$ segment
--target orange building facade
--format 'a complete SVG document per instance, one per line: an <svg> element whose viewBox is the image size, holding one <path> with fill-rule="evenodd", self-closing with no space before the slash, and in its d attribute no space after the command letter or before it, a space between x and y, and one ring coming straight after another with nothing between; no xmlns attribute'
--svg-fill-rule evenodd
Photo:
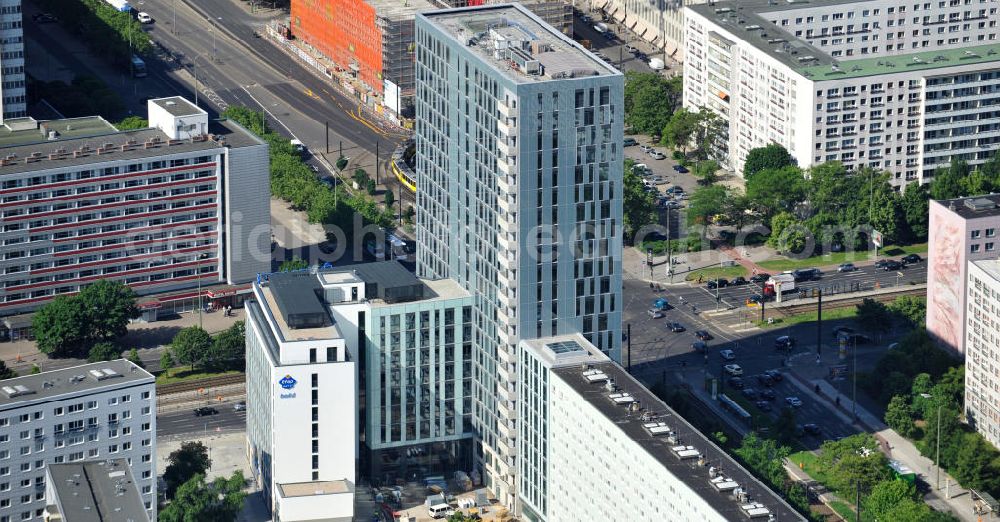
<svg viewBox="0 0 1000 522"><path fill-rule="evenodd" d="M382 71L383 63L382 35L376 23L376 12L373 6L362 0L291 0L291 33L317 50L344 70L353 71L357 79L371 88L371 92L381 95L383 91Z"/></svg>

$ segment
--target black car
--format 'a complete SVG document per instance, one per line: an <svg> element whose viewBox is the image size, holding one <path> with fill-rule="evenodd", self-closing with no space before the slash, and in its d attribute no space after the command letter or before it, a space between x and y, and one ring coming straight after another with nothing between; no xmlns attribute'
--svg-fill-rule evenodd
<svg viewBox="0 0 1000 522"><path fill-rule="evenodd" d="M206 416L218 414L218 410L213 407L199 407L194 410L194 414L198 417L202 416Z"/></svg>
<svg viewBox="0 0 1000 522"><path fill-rule="evenodd" d="M779 336L775 341L775 349L780 350L789 350L795 346L796 341L793 337L789 336Z"/></svg>
<svg viewBox="0 0 1000 522"><path fill-rule="evenodd" d="M766 401L760 400L762 401L757 401L755 404L760 411L768 412L772 410L772 408L771 404L767 401Z"/></svg>
<svg viewBox="0 0 1000 522"><path fill-rule="evenodd" d="M778 370L768 370L764 373L777 383L783 380L783 374Z"/></svg>
<svg viewBox="0 0 1000 522"><path fill-rule="evenodd" d="M800 282L809 281L817 279L821 276L821 271L816 268L809 268L805 269L799 269L792 272L795 282Z"/></svg>
<svg viewBox="0 0 1000 522"><path fill-rule="evenodd" d="M841 334L848 335L854 334L855 330L852 328L844 326L839 326L833 329L833 338L839 338Z"/></svg>
<svg viewBox="0 0 1000 522"><path fill-rule="evenodd" d="M707 289L726 288L729 284L729 280L722 278L711 280L706 284Z"/></svg>
<svg viewBox="0 0 1000 522"><path fill-rule="evenodd" d="M697 341L693 343L692 344L692 349L697 352L701 353L705 352L707 348L707 344L705 342L701 341Z"/></svg>
<svg viewBox="0 0 1000 522"><path fill-rule="evenodd" d="M773 400L777 397L774 391L770 389L763 389L760 393L760 397L763 399L769 400Z"/></svg>
<svg viewBox="0 0 1000 522"><path fill-rule="evenodd" d="M730 377L727 382L730 386L736 389L743 389L745 385L743 379L739 377Z"/></svg>
<svg viewBox="0 0 1000 522"><path fill-rule="evenodd" d="M741 390L742 395L748 399L753 400L757 399L757 392L752 388L745 388Z"/></svg>
<svg viewBox="0 0 1000 522"><path fill-rule="evenodd" d="M820 429L818 425L813 423L809 423L802 426L804 432L810 435L817 436L820 434Z"/></svg>
<svg viewBox="0 0 1000 522"><path fill-rule="evenodd" d="M677 165L676 167L675 165L675 170L679 173L688 173L689 171L687 168L681 165Z"/></svg>
<svg viewBox="0 0 1000 522"><path fill-rule="evenodd" d="M755 304L759 305L764 302L765 299L762 295L758 294L754 294L747 298L747 303L755 303Z"/></svg>
<svg viewBox="0 0 1000 522"><path fill-rule="evenodd" d="M624 138L623 142L623 146L626 147L634 146L638 145L638 142L633 138Z"/></svg>
<svg viewBox="0 0 1000 522"><path fill-rule="evenodd" d="M887 260L882 266L882 270L887 271L897 271L902 269L906 266L904 264L894 260Z"/></svg>
<svg viewBox="0 0 1000 522"><path fill-rule="evenodd" d="M45 23L53 23L58 22L58 18L51 14L47 13L39 13L32 17L33 21L40 24Z"/></svg>
<svg viewBox="0 0 1000 522"><path fill-rule="evenodd" d="M699 330L695 332L695 335L699 340L704 341L709 341L713 339L712 335L708 332L704 330Z"/></svg>
<svg viewBox="0 0 1000 522"><path fill-rule="evenodd" d="M750 281L757 284L761 284L767 281L771 276L768 274L759 273L751 276Z"/></svg>
<svg viewBox="0 0 1000 522"><path fill-rule="evenodd" d="M769 376L765 374L761 374L756 376L757 382L761 385L766 387L770 387L774 385L773 379Z"/></svg>
<svg viewBox="0 0 1000 522"><path fill-rule="evenodd" d="M675 322L668 322L667 327L671 332L678 333L686 331L686 329L681 323Z"/></svg>
<svg viewBox="0 0 1000 522"><path fill-rule="evenodd" d="M922 261L922 257L914 253L903 257L901 260L906 265L918 263Z"/></svg>
<svg viewBox="0 0 1000 522"><path fill-rule="evenodd" d="M877 269L883 268L890 260L885 259L881 259L881 260L876 261L873 266Z"/></svg>
<svg viewBox="0 0 1000 522"><path fill-rule="evenodd" d="M735 286L740 286L745 285L749 282L743 277L741 276L734 278L731 282L730 280L730 285Z"/></svg>
<svg viewBox="0 0 1000 522"><path fill-rule="evenodd" d="M850 334L844 334L838 337L838 339L844 339L848 345L860 345L867 344L871 342L871 338L865 335L856 333L852 333Z"/></svg>

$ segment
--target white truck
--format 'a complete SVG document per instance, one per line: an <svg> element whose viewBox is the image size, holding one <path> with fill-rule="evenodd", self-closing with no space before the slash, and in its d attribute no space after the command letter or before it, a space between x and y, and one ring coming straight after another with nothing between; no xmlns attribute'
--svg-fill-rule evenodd
<svg viewBox="0 0 1000 522"><path fill-rule="evenodd" d="M795 278L791 273L785 272L787 273L776 274L772 275L764 284L764 292L765 296L772 296L776 295L780 288L780 293L786 293L795 290Z"/></svg>

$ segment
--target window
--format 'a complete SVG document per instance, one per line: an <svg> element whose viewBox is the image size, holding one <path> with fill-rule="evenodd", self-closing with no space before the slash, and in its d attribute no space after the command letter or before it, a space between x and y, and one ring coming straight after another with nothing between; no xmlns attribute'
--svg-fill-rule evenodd
<svg viewBox="0 0 1000 522"><path fill-rule="evenodd" d="M973 230L971 233L971 238L974 239L979 239L981 236L981 230Z"/></svg>
<svg viewBox="0 0 1000 522"><path fill-rule="evenodd" d="M980 249L981 245L977 244L973 244L971 247L971 251L972 253L976 253L980 252Z"/></svg>
<svg viewBox="0 0 1000 522"><path fill-rule="evenodd" d="M986 237L989 238L995 237L996 233L996 229L994 228L987 228L986 231Z"/></svg>
<svg viewBox="0 0 1000 522"><path fill-rule="evenodd" d="M991 242L987 242L985 245L985 251L990 252L995 250L995 243Z"/></svg>

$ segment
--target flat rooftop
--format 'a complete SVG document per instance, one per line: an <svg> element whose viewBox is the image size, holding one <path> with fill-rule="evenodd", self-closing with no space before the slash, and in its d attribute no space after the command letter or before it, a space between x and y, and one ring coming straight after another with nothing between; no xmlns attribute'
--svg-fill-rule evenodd
<svg viewBox="0 0 1000 522"><path fill-rule="evenodd" d="M727 0L706 4L690 5L686 7L813 81L826 81L941 68L1000 61L1000 43L977 46L966 46L926 50L916 52L869 55L861 58L836 59L823 48L812 45L807 38L795 36L793 32L771 22L777 18L795 17L792 12L800 11L806 13L816 8L832 6L846 6L850 9L866 9L871 7L864 2L856 0L796 0L792 2L775 2L771 0Z"/></svg>
<svg viewBox="0 0 1000 522"><path fill-rule="evenodd" d="M985 260L981 260L973 261L971 262L981 269L994 279L995 281L1000 282L1000 260L996 259L989 259Z"/></svg>
<svg viewBox="0 0 1000 522"><path fill-rule="evenodd" d="M989 195L977 196L944 200L934 200L934 202L947 208L964 219L975 219L995 217L1000 216L1000 194L991 194Z"/></svg>
<svg viewBox="0 0 1000 522"><path fill-rule="evenodd" d="M193 104L185 98L178 96L154 99L150 101L170 114L174 116L188 116L206 114L206 112Z"/></svg>
<svg viewBox="0 0 1000 522"><path fill-rule="evenodd" d="M746 507L754 503L759 503L755 510L765 509L779 521L804 521L805 519L775 493L768 488L619 366L609 360L599 363L590 365L587 371L597 370L607 375L618 387L617 394L626 392L642 405L642 412L630 412L628 406L611 399L605 383L588 379L579 365L569 365L555 368L551 371L600 412L627 437L639 445L728 521L750 520ZM732 494L733 482L748 493L749 502L738 502ZM729 480L724 487L720 482L713 483L708 472L711 465ZM656 434L644 424L664 423L656 427L664 430ZM676 435L676 442L668 441L667 430ZM699 465L697 455L703 456L704 465ZM768 520L766 513L758 520Z"/></svg>
<svg viewBox="0 0 1000 522"><path fill-rule="evenodd" d="M119 131L100 118L76 118L74 119L37 122L12 131L7 126L0 126L0 162L0 175L42 171L50 169L118 161L141 160L167 155L200 151L219 151L225 146L236 148L265 144L264 142L228 119L209 122L209 137L195 139L171 140L158 128ZM56 139L48 139L47 129L57 131Z"/></svg>
<svg viewBox="0 0 1000 522"><path fill-rule="evenodd" d="M322 310L327 316L328 322L321 326L309 328L292 328L286 321L278 305L277 299L271 285L260 285L261 291L265 301L264 305L268 311L268 315L272 318L279 331L281 341L288 342L311 340L325 340L342 338L340 331L329 316L326 306L322 306ZM303 299L315 299L319 303L318 297L312 296L303 296Z"/></svg>
<svg viewBox="0 0 1000 522"><path fill-rule="evenodd" d="M64 522L89 522L126 521L137 522L149 520L141 495L125 459L114 459L110 460L90 461L65 464L49 464L48 469L58 500L57 505Z"/></svg>
<svg viewBox="0 0 1000 522"><path fill-rule="evenodd" d="M417 13L425 11L431 11L439 9L440 5L428 0L408 0L404 1L394 0L366 0L366 2L373 7L376 12L377 16L387 18L392 20L399 19L413 19Z"/></svg>
<svg viewBox="0 0 1000 522"><path fill-rule="evenodd" d="M34 402L43 401L65 395L80 395L106 387L151 383L155 382L153 376L145 370L124 359L88 364L0 381L0 410L18 408Z"/></svg>
<svg viewBox="0 0 1000 522"><path fill-rule="evenodd" d="M535 354L549 364L552 368L567 365L572 365L577 367L585 363L589 364L608 361L607 357L603 354L580 334L574 334L562 335L522 340L522 344L534 350Z"/></svg>
<svg viewBox="0 0 1000 522"><path fill-rule="evenodd" d="M291 483L278 484L282 496L286 498L296 497L350 493L354 491L353 485L348 480L336 480L334 481L323 481Z"/></svg>
<svg viewBox="0 0 1000 522"><path fill-rule="evenodd" d="M617 75L621 73L533 14L519 4L504 4L425 12L418 15L450 37L459 45L467 48L485 62L517 83L526 83L571 78Z"/></svg>

